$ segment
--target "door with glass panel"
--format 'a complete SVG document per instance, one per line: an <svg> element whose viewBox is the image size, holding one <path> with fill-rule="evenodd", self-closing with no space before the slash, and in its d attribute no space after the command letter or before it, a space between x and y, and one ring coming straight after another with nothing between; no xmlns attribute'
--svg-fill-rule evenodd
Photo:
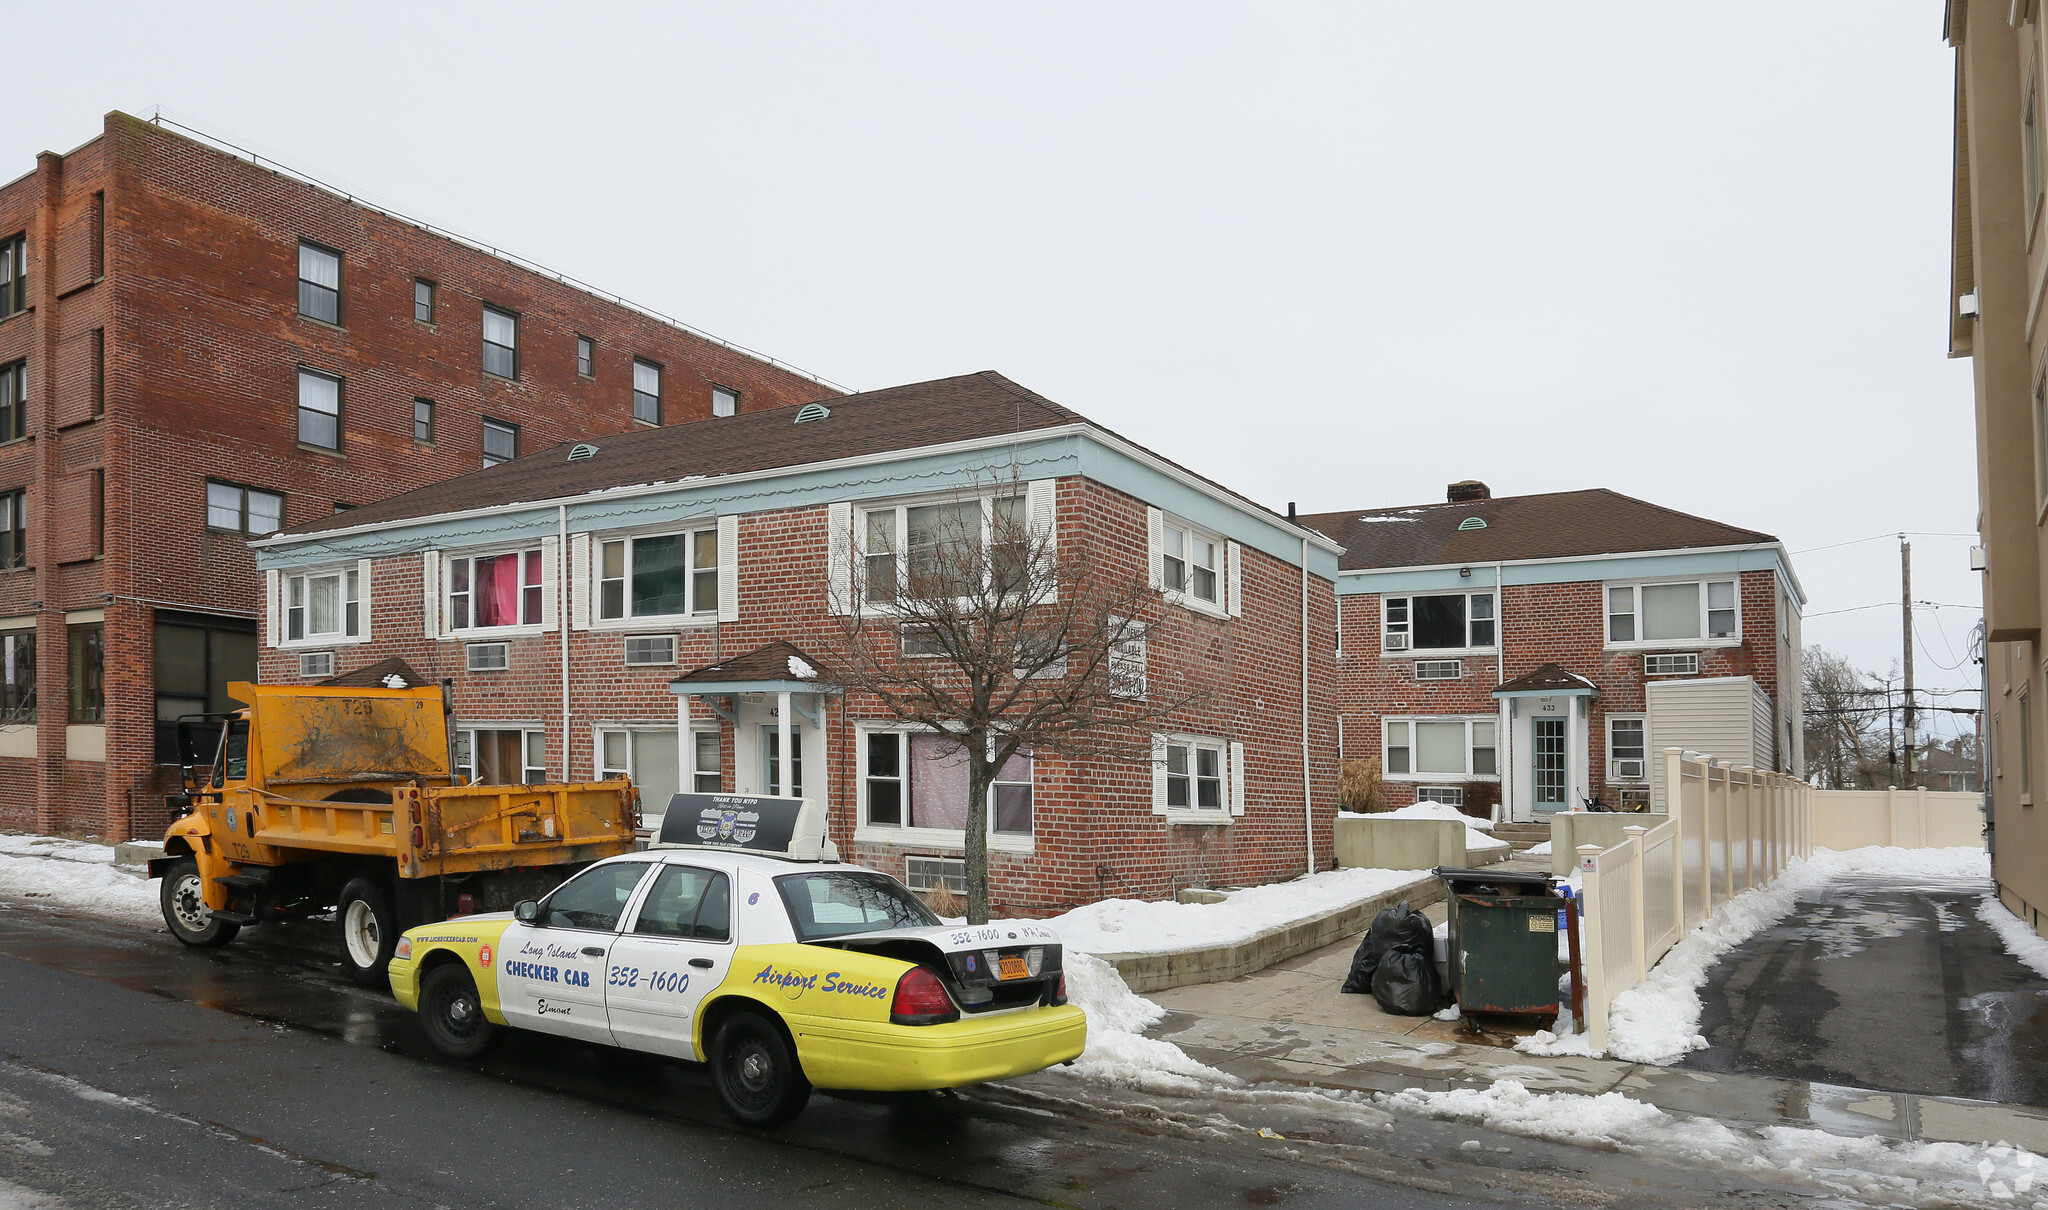
<svg viewBox="0 0 2048 1210"><path fill-rule="evenodd" d="M1534 807L1541 812L1568 809L1567 720L1561 717L1551 718L1538 717L1533 720L1533 767Z"/></svg>

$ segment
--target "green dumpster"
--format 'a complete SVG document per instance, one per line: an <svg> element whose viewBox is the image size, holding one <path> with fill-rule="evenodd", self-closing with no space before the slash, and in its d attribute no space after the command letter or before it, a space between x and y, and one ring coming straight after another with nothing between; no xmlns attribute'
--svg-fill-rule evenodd
<svg viewBox="0 0 2048 1210"><path fill-rule="evenodd" d="M1548 875L1439 867L1433 872L1449 885L1447 965L1451 989L1463 1013L1515 1014L1554 1019L1558 1010L1558 948L1562 914L1570 902L1558 896Z"/></svg>

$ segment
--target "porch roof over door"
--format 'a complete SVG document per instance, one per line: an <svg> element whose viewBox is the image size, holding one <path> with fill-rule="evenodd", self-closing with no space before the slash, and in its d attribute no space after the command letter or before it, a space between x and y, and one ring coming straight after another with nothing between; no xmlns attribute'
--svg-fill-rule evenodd
<svg viewBox="0 0 2048 1210"><path fill-rule="evenodd" d="M1492 695L1497 698L1543 697L1555 696L1598 696L1599 688L1588 679L1567 671L1555 663L1545 663L1532 671L1507 681L1497 687Z"/></svg>
<svg viewBox="0 0 2048 1210"><path fill-rule="evenodd" d="M749 652L685 673L670 682L669 689L675 695L721 695L741 693L841 693L842 688L831 675L827 665L805 654L792 643L778 640Z"/></svg>

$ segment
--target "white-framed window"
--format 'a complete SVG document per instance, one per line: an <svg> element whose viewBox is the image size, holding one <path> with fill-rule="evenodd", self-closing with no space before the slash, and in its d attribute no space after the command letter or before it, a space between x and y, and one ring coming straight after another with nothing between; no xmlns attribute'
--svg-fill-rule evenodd
<svg viewBox="0 0 2048 1210"><path fill-rule="evenodd" d="M699 793L718 793L722 791L724 766L722 736L718 729L696 729L692 731L693 759L690 776L692 791Z"/></svg>
<svg viewBox="0 0 2048 1210"><path fill-rule="evenodd" d="M280 578L283 597L284 641L288 643L321 643L361 637L364 633L364 613L366 609L360 568L353 565L346 568L287 573Z"/></svg>
<svg viewBox="0 0 2048 1210"><path fill-rule="evenodd" d="M1699 653L1668 653L1644 655L1643 659L1645 676L1655 676L1696 675L1699 671Z"/></svg>
<svg viewBox="0 0 2048 1210"><path fill-rule="evenodd" d="M1451 660L1418 660L1414 662L1414 676L1417 681L1462 679L1463 674L1463 661L1458 659Z"/></svg>
<svg viewBox="0 0 2048 1210"><path fill-rule="evenodd" d="M1219 737L1181 734L1154 734L1153 739L1153 813L1178 822L1228 823L1244 811L1244 744Z"/></svg>
<svg viewBox="0 0 2048 1210"><path fill-rule="evenodd" d="M904 885L915 891L929 891L942 882L954 895L964 895L967 889L965 863L960 859L913 856L906 856Z"/></svg>
<svg viewBox="0 0 2048 1210"><path fill-rule="evenodd" d="M1169 517L1162 526L1161 573L1163 589L1214 606L1221 606L1222 558L1223 542L1213 535Z"/></svg>
<svg viewBox="0 0 2048 1210"><path fill-rule="evenodd" d="M541 784L550 781L546 731L537 727L458 726L455 732L455 771L460 781L473 784Z"/></svg>
<svg viewBox="0 0 2048 1210"><path fill-rule="evenodd" d="M714 417L728 417L736 414L739 404L739 393L732 389L715 385L712 389L712 413Z"/></svg>
<svg viewBox="0 0 2048 1210"><path fill-rule="evenodd" d="M1416 791L1416 801L1441 804L1462 808L1464 800L1464 790L1462 786L1419 786Z"/></svg>
<svg viewBox="0 0 2048 1210"><path fill-rule="evenodd" d="M864 839L947 847L960 845L967 817L969 776L965 752L954 738L939 732L878 727L863 729L859 740L860 830ZM1002 849L1028 848L1032 838L1034 761L1028 750L1013 755L997 772L986 801L990 847Z"/></svg>
<svg viewBox="0 0 2048 1210"><path fill-rule="evenodd" d="M331 677L333 673L333 651L328 651L302 653L299 657L299 676L303 679L314 679Z"/></svg>
<svg viewBox="0 0 2048 1210"><path fill-rule="evenodd" d="M1607 748L1610 780L1640 782L1648 779L1646 716L1609 714L1607 718Z"/></svg>
<svg viewBox="0 0 2048 1210"><path fill-rule="evenodd" d="M597 620L622 621L715 614L718 606L718 536L715 526L691 531L610 539L599 542L597 576Z"/></svg>
<svg viewBox="0 0 2048 1210"><path fill-rule="evenodd" d="M906 594L925 599L981 592L973 577L988 576L993 582L988 586L1004 591L1023 584L1028 547L1025 496L1003 495L865 508L858 529L864 600L870 606L888 606Z"/></svg>
<svg viewBox="0 0 2048 1210"><path fill-rule="evenodd" d="M1382 596L1382 652L1421 652L1491 650L1496 646L1498 619L1493 591L1421 595Z"/></svg>
<svg viewBox="0 0 2048 1210"><path fill-rule="evenodd" d="M543 554L539 547L527 550L485 555L446 557L442 570L445 586L445 614L450 632L541 625L544 616Z"/></svg>
<svg viewBox="0 0 2048 1210"><path fill-rule="evenodd" d="M1636 646L1682 642L1740 643L1739 585L1733 578L1606 585L1607 642L1609 646Z"/></svg>
<svg viewBox="0 0 2048 1210"><path fill-rule="evenodd" d="M595 739L596 771L599 781L627 777L632 780L638 792L642 817L661 817L665 812L670 798L682 788L677 732L674 726L620 724L597 726Z"/></svg>
<svg viewBox="0 0 2048 1210"><path fill-rule="evenodd" d="M1387 717L1383 719L1384 771L1386 777L1401 780L1433 780L1449 777L1493 778L1497 776L1497 719L1493 716L1445 716Z"/></svg>
<svg viewBox="0 0 2048 1210"><path fill-rule="evenodd" d="M677 635L632 635L625 638L623 644L623 662L627 667L673 665L677 663Z"/></svg>
<svg viewBox="0 0 2048 1210"><path fill-rule="evenodd" d="M505 671L509 669L509 644L504 642L467 644L465 650L465 670L471 672Z"/></svg>

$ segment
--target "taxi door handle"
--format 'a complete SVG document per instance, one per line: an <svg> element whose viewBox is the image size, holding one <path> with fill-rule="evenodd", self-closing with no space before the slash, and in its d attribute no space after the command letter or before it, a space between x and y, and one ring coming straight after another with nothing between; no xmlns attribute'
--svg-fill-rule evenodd
<svg viewBox="0 0 2048 1210"><path fill-rule="evenodd" d="M711 969L715 964L714 960L700 957L689 960L689 965L696 968L705 969Z"/></svg>
<svg viewBox="0 0 2048 1210"><path fill-rule="evenodd" d="M598 957L604 957L606 953L605 948L593 946L587 946L582 948L581 953L587 956Z"/></svg>

